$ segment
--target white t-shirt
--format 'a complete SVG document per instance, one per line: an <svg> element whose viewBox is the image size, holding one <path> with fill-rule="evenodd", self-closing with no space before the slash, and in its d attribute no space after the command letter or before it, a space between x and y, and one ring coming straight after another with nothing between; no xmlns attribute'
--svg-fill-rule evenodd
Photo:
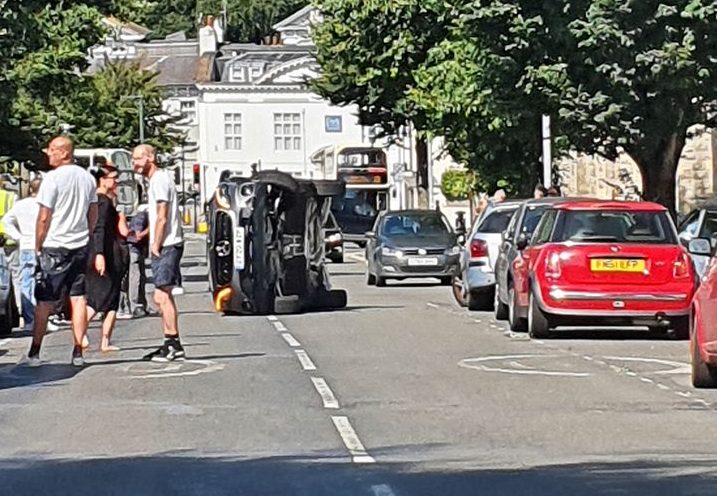
<svg viewBox="0 0 717 496"><path fill-rule="evenodd" d="M183 242L183 234L181 225L178 201L176 189L172 178L168 171L160 169L156 171L149 180L148 197L148 208L150 231L150 249L153 245L156 233L157 210L159 202L166 202L168 207L168 218L165 230L165 235L162 246L172 246Z"/></svg>
<svg viewBox="0 0 717 496"><path fill-rule="evenodd" d="M6 213L2 220L5 229L5 233L12 239L19 242L21 250L35 250L36 225L39 209L39 205L36 197L27 197L15 203L13 207Z"/></svg>
<svg viewBox="0 0 717 496"><path fill-rule="evenodd" d="M87 245L89 241L88 214L89 208L92 203L97 203L96 182L93 176L86 170L74 164L60 166L46 174L41 184L37 199L39 204L48 208L52 211L51 223L43 247L56 248L78 249Z"/></svg>

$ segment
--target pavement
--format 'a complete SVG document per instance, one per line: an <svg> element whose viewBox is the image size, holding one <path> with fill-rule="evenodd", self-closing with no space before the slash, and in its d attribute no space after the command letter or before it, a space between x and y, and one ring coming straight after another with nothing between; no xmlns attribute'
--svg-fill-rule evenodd
<svg viewBox="0 0 717 496"><path fill-rule="evenodd" d="M119 321L115 341L123 350L106 355L95 350L87 355L88 366L80 370L69 366L71 340L68 329L49 334L42 353L44 365L36 369L17 365L30 341L22 332L0 342L0 495L397 495L717 495L716 391L695 390L689 384L688 343L629 329L566 330L543 342L510 331L488 313L470 312L454 304L450 289L431 281L390 282L386 288L367 287L361 251L349 252L346 264L331 264L332 285L349 291L349 306L341 311L282 316L224 317L212 311L201 238L192 238L184 258L185 294L179 297L180 325L188 360L161 365L140 361L143 355L161 343L159 318ZM99 329L95 324L89 334L94 347L99 344Z"/></svg>

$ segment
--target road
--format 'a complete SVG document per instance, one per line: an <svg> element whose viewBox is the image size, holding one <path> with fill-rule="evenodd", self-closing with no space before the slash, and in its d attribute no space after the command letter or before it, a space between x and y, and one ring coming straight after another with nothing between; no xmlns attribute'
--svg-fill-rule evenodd
<svg viewBox="0 0 717 496"><path fill-rule="evenodd" d="M690 388L686 343L626 330L566 331L546 341L531 341L524 334L513 334L486 313L470 313L454 305L449 288L422 282L391 283L383 289L366 287L360 253L352 251L345 264L331 266L334 286L349 290L349 306L345 311L274 317L221 317L212 311L199 241L191 241L185 261L186 293L179 298L181 328L188 358L184 363L156 364L139 361L142 355L160 343L158 318L121 322L115 335L120 353L90 353L86 369L69 367L70 331L50 333L42 354L47 363L38 369L17 366L30 337L20 334L0 342L0 495L366 495L370 496L457 495L712 495L717 493L716 393ZM97 345L100 329L92 326L90 338Z"/></svg>

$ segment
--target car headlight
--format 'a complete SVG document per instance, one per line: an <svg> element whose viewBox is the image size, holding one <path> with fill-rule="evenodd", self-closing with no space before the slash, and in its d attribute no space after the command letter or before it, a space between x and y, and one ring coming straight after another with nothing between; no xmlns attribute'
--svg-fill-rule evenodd
<svg viewBox="0 0 717 496"><path fill-rule="evenodd" d="M229 209L231 208L231 203L229 198L226 194L223 188L219 187L215 192L214 198L216 203L220 208Z"/></svg>
<svg viewBox="0 0 717 496"><path fill-rule="evenodd" d="M342 236L340 233L337 233L333 234L328 237L328 241L333 243L334 242L339 242L342 240Z"/></svg>
<svg viewBox="0 0 717 496"><path fill-rule="evenodd" d="M395 249L387 247L382 247L381 249L381 253L383 256L394 257L400 258L403 257L403 252L400 250Z"/></svg>
<svg viewBox="0 0 717 496"><path fill-rule="evenodd" d="M461 247L457 245L446 250L446 255L451 256L459 255L461 252Z"/></svg>

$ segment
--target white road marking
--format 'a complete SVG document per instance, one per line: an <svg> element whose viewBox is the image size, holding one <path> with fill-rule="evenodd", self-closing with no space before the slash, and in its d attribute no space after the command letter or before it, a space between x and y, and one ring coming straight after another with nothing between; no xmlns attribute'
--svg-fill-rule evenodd
<svg viewBox="0 0 717 496"><path fill-rule="evenodd" d="M276 321L278 322L273 322L273 325L277 331L281 332L288 331L288 330L282 322L280 322Z"/></svg>
<svg viewBox="0 0 717 496"><path fill-rule="evenodd" d="M661 359L637 357L628 357L604 356L606 360L616 361L649 363L667 366L671 368L654 372L655 375L678 375L690 373L690 365L687 363Z"/></svg>
<svg viewBox="0 0 717 496"><path fill-rule="evenodd" d="M427 306L431 308L437 309L440 307L437 304L428 302L426 305Z"/></svg>
<svg viewBox="0 0 717 496"><path fill-rule="evenodd" d="M593 358L590 356L586 355L582 357L584 358L584 359L588 361L593 361Z"/></svg>
<svg viewBox="0 0 717 496"><path fill-rule="evenodd" d="M587 377L591 375L590 373L580 372L568 372L556 371L533 369L521 363L514 361L516 360L551 358L560 358L560 355L541 355L524 354L520 355L490 356L477 358L465 359L458 363L458 367L469 368L489 372L495 372L519 375L534 375L558 377ZM487 362L503 362L504 365L510 365L515 368L507 368L495 367L484 365Z"/></svg>
<svg viewBox="0 0 717 496"><path fill-rule="evenodd" d="M289 346L294 347L301 347L301 345L298 340L295 339L293 335L287 332L281 334L282 338L286 341Z"/></svg>
<svg viewBox="0 0 717 496"><path fill-rule="evenodd" d="M710 403L703 399L695 399L694 401L698 403L702 404L706 406L710 406Z"/></svg>
<svg viewBox="0 0 717 496"><path fill-rule="evenodd" d="M355 431L351 425L348 418L344 416L331 416L332 420L344 444L352 457L353 463L375 463L375 459L368 454L366 450Z"/></svg>
<svg viewBox="0 0 717 496"><path fill-rule="evenodd" d="M656 384L659 389L667 391L667 390L671 390L670 389L668 386L658 383Z"/></svg>
<svg viewBox="0 0 717 496"><path fill-rule="evenodd" d="M633 377L637 377L637 373L631 371L627 371L624 373L628 376Z"/></svg>
<svg viewBox="0 0 717 496"><path fill-rule="evenodd" d="M311 379L313 384L321 398L323 402L324 408L331 409L339 409L339 404L331 389L323 378L313 377Z"/></svg>
<svg viewBox="0 0 717 496"><path fill-rule="evenodd" d="M639 380L645 383L649 383L651 384L655 382L651 379L643 377L640 377Z"/></svg>
<svg viewBox="0 0 717 496"><path fill-rule="evenodd" d="M687 398L692 396L692 393L690 392L683 392L677 391L679 392L675 392L675 394L679 395L679 396Z"/></svg>
<svg viewBox="0 0 717 496"><path fill-rule="evenodd" d="M270 321L273 322L279 321L278 320L277 316L271 315L266 318Z"/></svg>
<svg viewBox="0 0 717 496"><path fill-rule="evenodd" d="M186 360L180 363L173 363L165 368L139 375L131 375L130 378L135 379L166 378L193 376L223 370L224 368L224 364L219 364L209 360ZM183 366L188 364L189 365L196 364L205 366L203 368L181 372L180 370Z"/></svg>
<svg viewBox="0 0 717 496"><path fill-rule="evenodd" d="M370 487L374 495L375 496L395 496L395 494L389 485L386 484L374 485Z"/></svg>
<svg viewBox="0 0 717 496"><path fill-rule="evenodd" d="M303 370L317 370L315 365L305 350L295 350L295 353L300 362L302 366Z"/></svg>

